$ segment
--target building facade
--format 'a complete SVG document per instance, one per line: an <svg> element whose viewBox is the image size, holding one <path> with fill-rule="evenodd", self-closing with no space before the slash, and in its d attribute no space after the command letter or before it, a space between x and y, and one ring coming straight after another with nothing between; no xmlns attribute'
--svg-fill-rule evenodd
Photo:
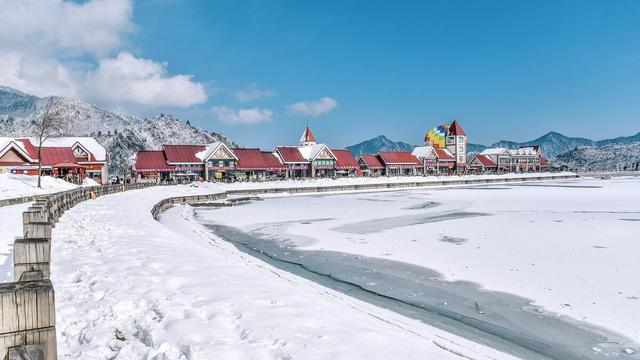
<svg viewBox="0 0 640 360"><path fill-rule="evenodd" d="M37 138L0 138L0 173L13 173L20 174L37 175L39 166L43 174L61 178L74 182L79 182L88 177L99 183L108 183L108 166L109 158L106 148L95 139L88 137L57 137L47 139L39 150Z"/></svg>

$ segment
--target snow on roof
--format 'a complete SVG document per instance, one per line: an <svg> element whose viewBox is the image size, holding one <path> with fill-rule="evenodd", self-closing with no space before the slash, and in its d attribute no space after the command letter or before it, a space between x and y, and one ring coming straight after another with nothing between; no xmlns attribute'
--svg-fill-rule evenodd
<svg viewBox="0 0 640 360"><path fill-rule="evenodd" d="M333 154L326 144L316 144L297 147L299 151L306 160L310 161L314 160L321 151L326 148L326 149L332 156L335 160L335 155L333 155Z"/></svg>
<svg viewBox="0 0 640 360"><path fill-rule="evenodd" d="M28 161L33 161L32 154L31 155L23 142L15 138L5 137L0 137L0 155L10 148L17 148L19 152L23 153L22 155L26 157Z"/></svg>
<svg viewBox="0 0 640 360"><path fill-rule="evenodd" d="M205 159L209 158L214 151L223 143L219 141L210 144L206 146L204 150L200 151L195 154L195 157L201 160L201 161L205 161Z"/></svg>
<svg viewBox="0 0 640 360"><path fill-rule="evenodd" d="M440 149L438 148L434 148L434 150L436 153L439 160L455 160L455 157L448 149L444 148Z"/></svg>
<svg viewBox="0 0 640 360"><path fill-rule="evenodd" d="M515 150L511 150L512 155L538 155L538 151L535 146L523 146Z"/></svg>
<svg viewBox="0 0 640 360"><path fill-rule="evenodd" d="M495 167L496 165L496 163L487 155L477 155L476 154L475 159L477 159L480 164L486 167Z"/></svg>
<svg viewBox="0 0 640 360"><path fill-rule="evenodd" d="M423 158L431 156L436 157L438 157L437 156L434 150L433 146L420 146L415 148L411 154L414 156L418 158Z"/></svg>
<svg viewBox="0 0 640 360"><path fill-rule="evenodd" d="M307 126L304 131L300 139L300 143L307 143L316 142L315 138L309 127Z"/></svg>
<svg viewBox="0 0 640 360"><path fill-rule="evenodd" d="M509 150L505 148L500 147L498 148L488 148L484 150L479 154L481 155L497 155L510 154Z"/></svg>
<svg viewBox="0 0 640 360"><path fill-rule="evenodd" d="M94 138L90 137L53 137L45 140L42 147L73 147L77 143L78 143L92 154L96 161L102 162L107 160L107 151L105 147ZM28 138L32 143L38 145L38 138Z"/></svg>

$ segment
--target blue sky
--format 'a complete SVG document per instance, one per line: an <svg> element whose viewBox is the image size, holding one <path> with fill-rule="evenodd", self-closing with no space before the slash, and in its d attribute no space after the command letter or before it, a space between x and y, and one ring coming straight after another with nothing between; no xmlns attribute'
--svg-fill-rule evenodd
<svg viewBox="0 0 640 360"><path fill-rule="evenodd" d="M164 67L164 78L185 86L184 99L171 101L165 97L132 104L94 89L82 90L89 100L147 116L162 112L175 114L201 127L223 133L242 145L268 147L296 142L307 121L319 140L340 148L380 134L411 143L420 143L427 129L455 118L461 122L472 142L488 144L503 139L526 141L554 129L567 135L600 138L631 134L640 131L640 1L455 1L199 1L159 0L133 2L127 14L129 27L119 30L120 43L103 47L105 55L92 48L81 50L99 70L89 72L94 79L109 81L108 60L125 51L135 60L148 59ZM324 97L334 102L312 105ZM171 78L176 74L191 75L184 78ZM295 110L287 106L302 102ZM56 61L67 61L56 53ZM120 56L114 64L125 62Z"/></svg>

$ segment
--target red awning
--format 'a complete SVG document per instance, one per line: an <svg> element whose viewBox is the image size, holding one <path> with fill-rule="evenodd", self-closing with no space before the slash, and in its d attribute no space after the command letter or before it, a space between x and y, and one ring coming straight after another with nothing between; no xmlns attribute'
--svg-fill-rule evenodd
<svg viewBox="0 0 640 360"><path fill-rule="evenodd" d="M79 168L83 166L69 162L61 162L63 163L59 163L52 166L52 168Z"/></svg>

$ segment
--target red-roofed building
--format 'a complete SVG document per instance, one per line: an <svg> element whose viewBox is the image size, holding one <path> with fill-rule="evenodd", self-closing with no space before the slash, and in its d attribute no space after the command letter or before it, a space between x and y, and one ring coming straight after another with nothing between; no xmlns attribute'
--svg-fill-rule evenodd
<svg viewBox="0 0 640 360"><path fill-rule="evenodd" d="M469 169L473 172L479 172L483 173L484 172L491 171L495 172L498 168L497 163L488 155L479 154L474 156L473 156L469 162Z"/></svg>
<svg viewBox="0 0 640 360"><path fill-rule="evenodd" d="M385 168L376 155L368 155L364 154L366 155L361 155L358 159L359 166L361 171L367 176L374 176L372 177L383 175L384 169Z"/></svg>
<svg viewBox="0 0 640 360"><path fill-rule="evenodd" d="M202 160L196 156L197 153L205 151L207 147L206 145L188 145L164 144L163 148L168 164L177 165L191 164L195 164L202 165Z"/></svg>
<svg viewBox="0 0 640 360"><path fill-rule="evenodd" d="M233 151L238 159L235 170L235 174L237 178L251 180L262 180L277 177L284 177L288 167L280 162L276 156L272 153L262 151L256 148L257 149L234 149Z"/></svg>
<svg viewBox="0 0 640 360"><path fill-rule="evenodd" d="M422 169L422 164L420 160L408 152L400 151L393 152L381 151L376 156L385 168L384 172L386 176L403 175L415 175Z"/></svg>
<svg viewBox="0 0 640 360"><path fill-rule="evenodd" d="M106 183L108 175L108 155L106 149L93 138L78 137L47 138L39 152L35 143L36 139L24 138L0 138L0 173L7 172L22 174L37 175L39 167L43 174L64 178L69 181L80 182L86 177L91 177L99 183Z"/></svg>
<svg viewBox="0 0 640 360"><path fill-rule="evenodd" d="M174 172L176 167L168 164L163 150L154 150L152 151L139 151L137 154L135 163L132 170L141 177L147 177L156 178L159 180L168 179L171 172Z"/></svg>
<svg viewBox="0 0 640 360"><path fill-rule="evenodd" d="M331 151L336 158L335 168L338 175L351 176L357 176L359 172L360 166L358 162L349 150L342 150L332 149Z"/></svg>
<svg viewBox="0 0 640 360"><path fill-rule="evenodd" d="M275 150L275 154L281 162L287 166L287 173L289 178L302 178L311 176L311 162L305 158L299 150L297 146L278 146Z"/></svg>

